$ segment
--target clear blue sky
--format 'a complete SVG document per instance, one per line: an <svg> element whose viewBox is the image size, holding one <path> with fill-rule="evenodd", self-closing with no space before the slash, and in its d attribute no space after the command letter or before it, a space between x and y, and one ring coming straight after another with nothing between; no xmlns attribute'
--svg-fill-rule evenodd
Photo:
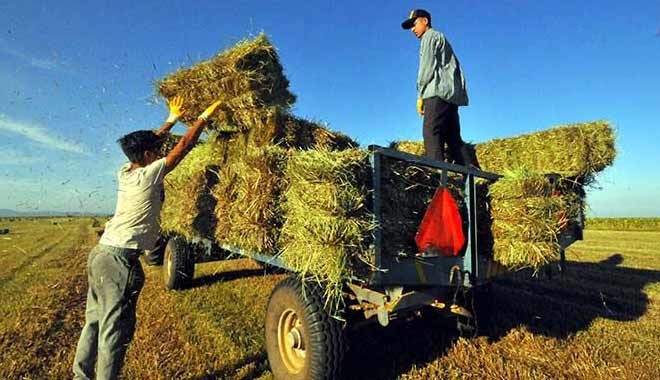
<svg viewBox="0 0 660 380"><path fill-rule="evenodd" d="M53 2L3 1L0 8L0 208L113 212L115 199L114 173L124 160L115 139L133 130L159 127L166 116L165 106L154 97L154 81L176 69L209 57L249 35L265 31L277 47L293 92L298 95L295 114L323 121L367 144L382 144L401 139L421 139L421 121L415 112L415 83L418 60L418 41L399 25L413 6L431 11L434 27L445 33L455 49L466 75L471 105L460 110L464 139L476 142L539 130L563 123L607 119L617 127L619 155L614 166L600 176L601 190L591 190L588 198L591 216L660 216L660 181L657 176L660 159L660 3L656 1L396 1L222 1L145 1L133 2L61 1Z"/></svg>

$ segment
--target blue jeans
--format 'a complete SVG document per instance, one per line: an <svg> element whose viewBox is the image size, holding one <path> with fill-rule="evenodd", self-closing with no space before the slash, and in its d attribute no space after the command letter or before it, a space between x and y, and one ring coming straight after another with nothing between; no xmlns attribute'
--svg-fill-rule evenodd
<svg viewBox="0 0 660 380"><path fill-rule="evenodd" d="M144 273L138 258L140 253L137 249L118 248L97 244L89 254L87 266L89 284L86 308L86 320L78 343L73 367L74 379L94 379L95 361L97 379L116 379L120 373L125 353L135 331L136 313L136 306L139 294L144 284Z"/></svg>

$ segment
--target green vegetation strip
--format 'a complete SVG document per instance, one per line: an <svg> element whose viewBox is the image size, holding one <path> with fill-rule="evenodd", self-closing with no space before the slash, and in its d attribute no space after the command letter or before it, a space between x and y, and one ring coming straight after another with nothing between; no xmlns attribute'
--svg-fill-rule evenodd
<svg viewBox="0 0 660 380"><path fill-rule="evenodd" d="M588 218L585 223L586 229L593 230L631 231L660 231L660 218Z"/></svg>

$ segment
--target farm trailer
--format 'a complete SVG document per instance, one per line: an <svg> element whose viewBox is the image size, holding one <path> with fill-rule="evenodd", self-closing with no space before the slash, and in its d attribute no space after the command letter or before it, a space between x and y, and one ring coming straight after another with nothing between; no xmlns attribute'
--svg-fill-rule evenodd
<svg viewBox="0 0 660 380"><path fill-rule="evenodd" d="M161 250L150 253L152 258L163 263L164 281L168 289L181 289L188 286L194 275L195 263L235 258L252 258L263 265L292 273L273 289L268 302L265 325L266 348L273 375L279 379L331 379L339 376L345 348L343 329L374 321L386 327L391 320L427 307L438 309L448 316L456 317L458 329L473 334L478 326L476 319L474 294L483 294L484 301L488 302L488 289L493 277L505 272L502 267L487 257L478 254L477 211L477 190L475 178L496 182L500 175L376 146L369 146L372 175L372 210L376 227L371 252L376 269L368 278L344 278L344 290L345 318L342 322L327 309L322 289L317 284L302 281L293 269L278 257L245 250L240 247L200 237L189 240L179 236L171 236L164 240ZM382 217L383 193L382 175L385 162L395 162L437 169L440 173L440 186L446 186L450 172L463 176L467 218L467 236L464 254L454 257L444 256L420 257L413 254L392 256L383 254L383 246L386 242L379 224ZM559 268L564 269L564 249L582 237L583 217L560 234L559 242L562 247Z"/></svg>

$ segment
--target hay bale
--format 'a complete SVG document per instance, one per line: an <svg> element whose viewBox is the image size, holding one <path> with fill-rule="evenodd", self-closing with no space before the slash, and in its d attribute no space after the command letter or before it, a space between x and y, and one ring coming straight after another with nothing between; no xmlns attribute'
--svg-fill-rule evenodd
<svg viewBox="0 0 660 380"><path fill-rule="evenodd" d="M423 142L419 141L412 141L404 140L402 141L397 141L389 143L389 148L393 149L407 153L416 155L420 156L424 156L425 150Z"/></svg>
<svg viewBox="0 0 660 380"><path fill-rule="evenodd" d="M502 139L496 139L475 145L478 162L481 168L486 171L500 173L513 169L523 167L538 173L554 173L573 178L586 177L611 165L616 155L614 131L607 121L596 121L592 122L569 124L515 137ZM417 141L400 141L389 144L391 148L417 155L424 155L424 143Z"/></svg>
<svg viewBox="0 0 660 380"><path fill-rule="evenodd" d="M566 177L582 177L601 171L612 164L616 154L614 143L615 139L613 130L609 123L604 121L570 124L512 138L492 140L486 143L476 145L478 159L483 170L500 173L506 170L522 166L538 173L556 173Z"/></svg>
<svg viewBox="0 0 660 380"><path fill-rule="evenodd" d="M536 269L552 260L558 259L560 250L559 244L555 241L523 241L516 239L496 239L493 248L495 261L510 270L516 270L528 267Z"/></svg>
<svg viewBox="0 0 660 380"><path fill-rule="evenodd" d="M338 300L341 294L342 279L359 271L365 271L373 257L369 248L371 232L373 228L372 217L365 206L369 195L368 188L369 172L368 153L362 150L352 149L336 152L320 149L296 152L290 158L286 168L285 175L288 186L284 196L285 200L282 205L286 218L280 234L281 259L289 266L306 278L315 280L325 285L327 297L332 300Z"/></svg>
<svg viewBox="0 0 660 380"><path fill-rule="evenodd" d="M340 132L330 130L327 126L321 123L307 120L289 114L285 121L287 131L292 131L296 134L297 148L302 149L344 150L358 148L359 144L348 136Z"/></svg>
<svg viewBox="0 0 660 380"><path fill-rule="evenodd" d="M262 148L248 147L244 155L230 162L219 172L218 182L210 192L217 201L214 212L217 220L215 235L216 240L235 245L249 251L275 255L278 250L277 243L279 236L279 232L283 223L283 215L280 209L281 196L285 183L283 179L283 173L289 153L285 149L275 146L267 146Z"/></svg>
<svg viewBox="0 0 660 380"><path fill-rule="evenodd" d="M254 109L268 107L279 107L287 109L295 102L295 96L288 90L289 82L285 76L277 54L273 46L263 33L255 38L244 40L208 60L199 63L189 68L183 68L157 82L158 93L166 99L170 99L178 95L183 96L186 113L181 120L189 124L209 105L217 100L222 101L219 109L210 120L214 126L231 126L242 130L249 129L253 124Z"/></svg>
<svg viewBox="0 0 660 380"><path fill-rule="evenodd" d="M209 193L218 180L218 172L225 163L231 151L244 151L245 147L240 142L227 137L216 134L212 134L205 142L200 143L188 153L175 170L166 176L164 185L165 193L165 198L161 212L161 228L164 233L171 233L180 235L190 239L194 236L212 238L215 231L216 217L214 212L216 200Z"/></svg>
<svg viewBox="0 0 660 380"><path fill-rule="evenodd" d="M575 221L579 216L579 211L584 207L583 198L576 192L561 192L561 182L552 183L547 176L522 169L507 171L501 179L489 186L490 212L492 219L492 258L512 270L528 267L535 269L559 258L560 248L557 242L560 234L570 221Z"/></svg>

